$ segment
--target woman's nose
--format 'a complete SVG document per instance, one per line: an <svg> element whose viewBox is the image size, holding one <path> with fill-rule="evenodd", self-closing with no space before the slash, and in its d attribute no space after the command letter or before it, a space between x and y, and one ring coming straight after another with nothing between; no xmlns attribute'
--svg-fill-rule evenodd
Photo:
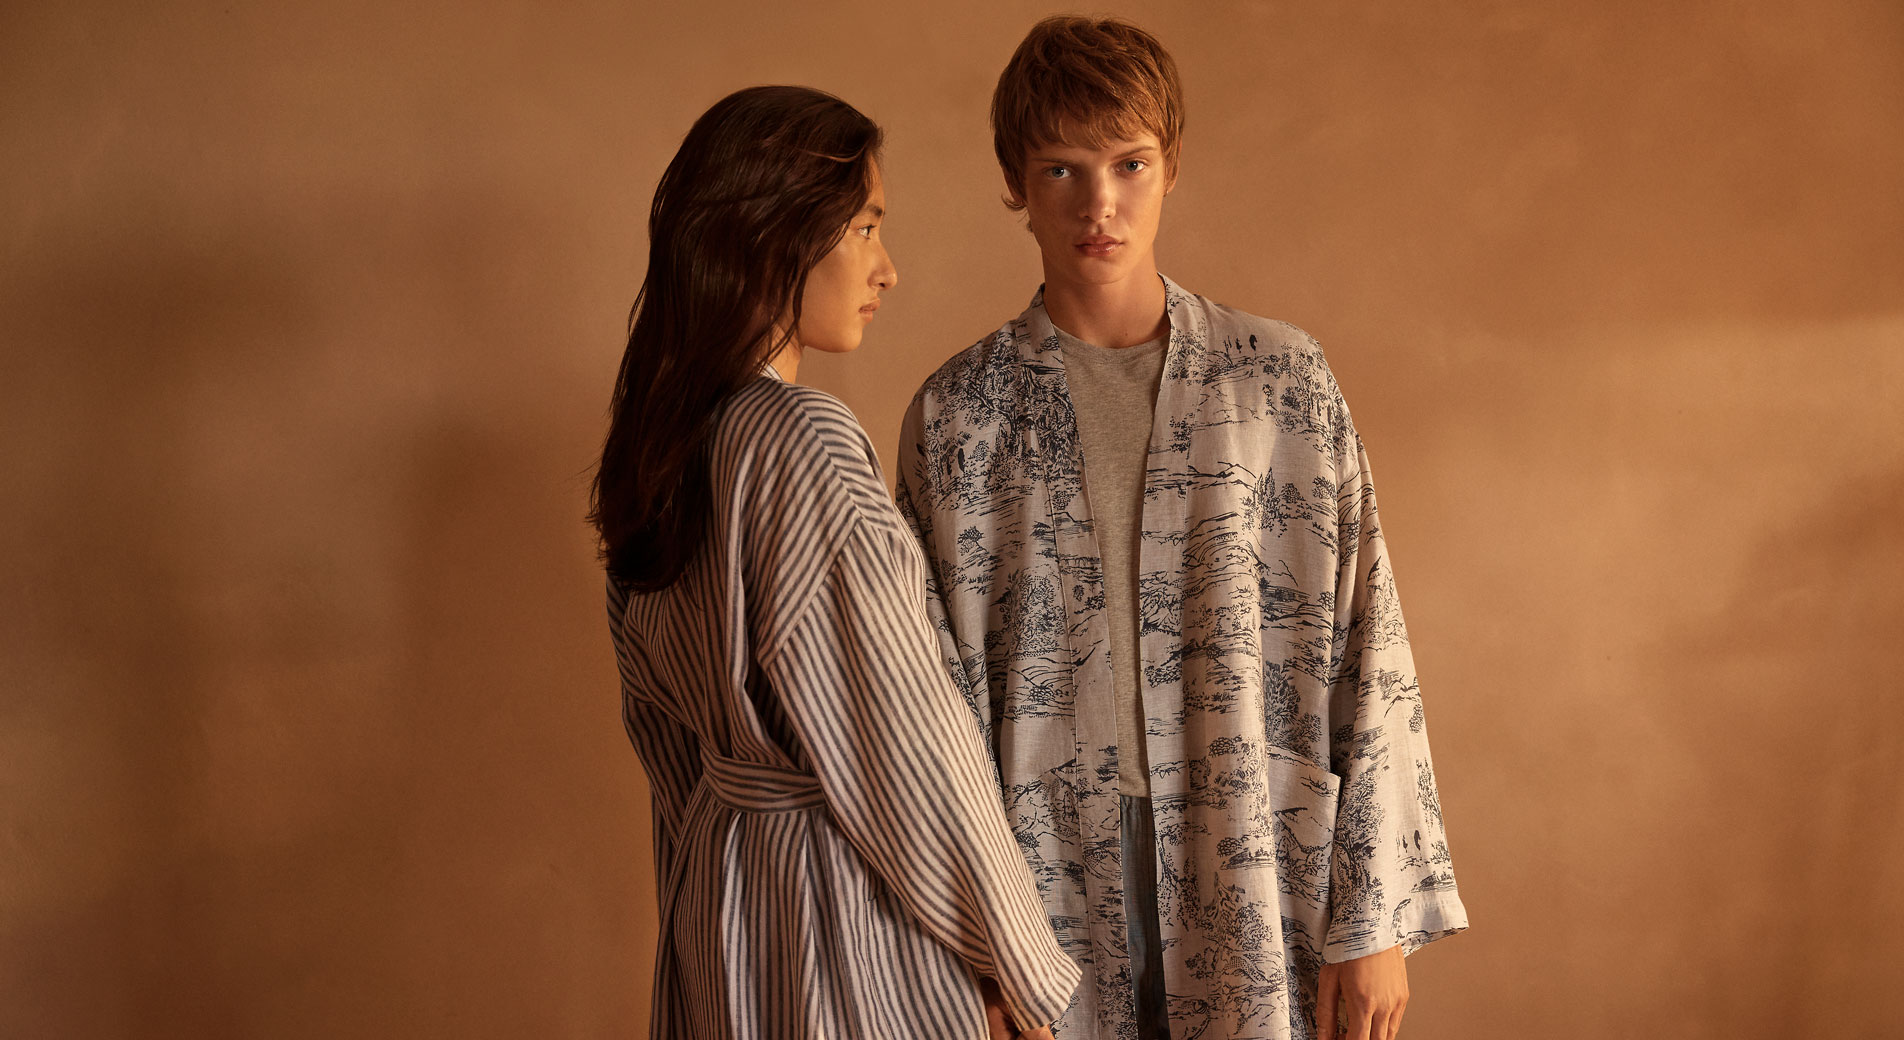
<svg viewBox="0 0 1904 1040"><path fill-rule="evenodd" d="M890 289L896 285L898 280L898 274L889 254L882 244L880 248L880 258L881 262L874 272L874 284L883 290Z"/></svg>

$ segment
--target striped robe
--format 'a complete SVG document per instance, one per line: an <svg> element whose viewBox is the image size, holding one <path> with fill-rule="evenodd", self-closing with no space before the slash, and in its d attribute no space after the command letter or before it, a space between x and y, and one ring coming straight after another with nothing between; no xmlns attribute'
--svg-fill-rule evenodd
<svg viewBox="0 0 1904 1040"><path fill-rule="evenodd" d="M631 595L611 578L608 610L620 672L625 725L651 780L661 921L651 1034L655 1038L799 1040L806 1038L983 1038L985 1030L977 976L994 976L1018 1021L1048 1024L1064 1011L1081 971L1060 949L997 797L996 779L968 709L941 664L924 605L924 561L886 491L874 452L848 408L826 394L762 375L725 403L711 437L712 530L680 580L666 591Z"/></svg>
<svg viewBox="0 0 1904 1040"><path fill-rule="evenodd" d="M1217 304L1163 279L1170 337L1152 425L1142 512L1138 599L1146 743L1157 843L1155 871L1168 1010L1176 1040L1301 1040L1312 1035L1320 966L1400 947L1406 952L1467 928L1445 835L1419 688L1363 446L1317 342L1299 329ZM1020 317L946 363L920 390L905 420L898 462L900 506L927 552L943 655L983 726L1001 771L1004 800L1064 945L1088 975L1055 1033L1059 1040L1134 1036L1120 832L1119 761L1108 617L1090 498L1060 344L1039 293Z"/></svg>

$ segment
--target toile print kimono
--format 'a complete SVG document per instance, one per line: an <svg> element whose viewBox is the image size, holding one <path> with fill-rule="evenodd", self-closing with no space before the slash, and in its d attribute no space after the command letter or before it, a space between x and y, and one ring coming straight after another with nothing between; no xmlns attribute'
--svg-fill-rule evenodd
<svg viewBox="0 0 1904 1040"><path fill-rule="evenodd" d="M1175 1040L1312 1037L1320 966L1401 946L1405 953L1467 927L1447 848L1417 682L1363 447L1318 343L1298 328L1226 308L1164 281L1170 334L1148 451L1139 554L1141 685L1158 851L1157 894L1169 1016ZM1059 1040L1134 1036L1132 982L1125 934L1116 723L1100 558L1061 351L1039 292L1023 315L942 366L913 400L900 441L898 499L931 564L930 605L950 671L972 706L997 767L1007 812L1065 952L1084 967L1084 981L1055 1031Z"/></svg>

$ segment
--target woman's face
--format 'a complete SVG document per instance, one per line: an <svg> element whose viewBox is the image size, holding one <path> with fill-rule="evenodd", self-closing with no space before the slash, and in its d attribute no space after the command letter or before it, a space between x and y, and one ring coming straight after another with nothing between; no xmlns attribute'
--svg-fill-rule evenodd
<svg viewBox="0 0 1904 1040"><path fill-rule="evenodd" d="M858 348L864 328L879 307L879 293L896 285L897 273L879 235L885 209L885 199L880 172L875 164L870 173L870 190L866 204L850 222L843 238L812 269L807 278L795 340L800 346L835 353L846 353Z"/></svg>

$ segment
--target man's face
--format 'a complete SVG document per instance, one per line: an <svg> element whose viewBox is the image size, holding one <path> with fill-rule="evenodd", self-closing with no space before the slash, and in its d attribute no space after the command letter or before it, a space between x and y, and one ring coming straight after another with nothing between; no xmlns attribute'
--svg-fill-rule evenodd
<svg viewBox="0 0 1904 1040"><path fill-rule="evenodd" d="M1155 269L1153 249L1164 198L1172 184L1157 137L1147 134L1132 140L1113 142L1100 149L1060 144L1035 146L1028 150L1022 194L1013 189L1014 200L1024 204L1032 233L1040 245L1046 279L1081 284L1111 284L1134 274L1151 275Z"/></svg>

